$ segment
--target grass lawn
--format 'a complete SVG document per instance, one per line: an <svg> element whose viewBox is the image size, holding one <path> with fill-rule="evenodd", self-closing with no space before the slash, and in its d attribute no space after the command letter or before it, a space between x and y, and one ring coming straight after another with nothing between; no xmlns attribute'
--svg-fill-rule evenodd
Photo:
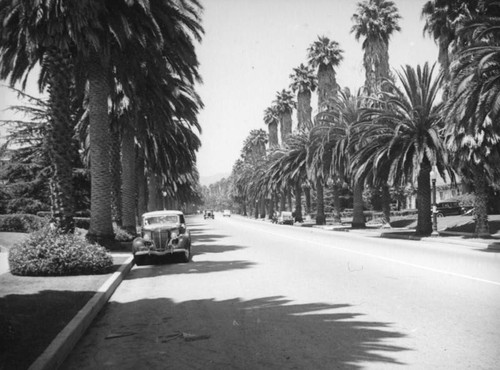
<svg viewBox="0 0 500 370"><path fill-rule="evenodd" d="M90 299L100 287L119 267L126 257L114 256L114 263L113 272L102 275L89 275L54 277L29 277L15 276L7 272L0 275L0 369L26 369L40 355L55 337L72 319L76 314ZM0 233L0 245L8 246L20 240L24 235L16 233Z"/></svg>

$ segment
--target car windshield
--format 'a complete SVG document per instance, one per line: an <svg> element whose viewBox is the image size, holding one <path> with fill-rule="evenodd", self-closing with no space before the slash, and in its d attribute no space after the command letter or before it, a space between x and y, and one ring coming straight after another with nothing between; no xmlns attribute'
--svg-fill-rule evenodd
<svg viewBox="0 0 500 370"><path fill-rule="evenodd" d="M164 216L159 216L149 217L144 219L144 225L155 224L176 223L177 223L179 219L177 215L162 215Z"/></svg>

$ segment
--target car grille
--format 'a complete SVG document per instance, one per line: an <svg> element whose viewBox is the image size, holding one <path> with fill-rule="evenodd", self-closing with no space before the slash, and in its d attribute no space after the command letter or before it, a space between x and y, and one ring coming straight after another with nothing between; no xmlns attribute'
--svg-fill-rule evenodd
<svg viewBox="0 0 500 370"><path fill-rule="evenodd" d="M163 250L167 247L170 235L170 232L167 230L163 230L159 231L154 231L152 237L154 244L156 249Z"/></svg>

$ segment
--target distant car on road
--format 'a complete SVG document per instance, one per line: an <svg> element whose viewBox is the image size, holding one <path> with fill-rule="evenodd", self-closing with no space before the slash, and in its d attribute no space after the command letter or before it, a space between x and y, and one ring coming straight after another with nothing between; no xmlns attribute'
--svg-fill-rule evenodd
<svg viewBox="0 0 500 370"><path fill-rule="evenodd" d="M292 212L286 211L282 211L279 217L278 218L278 224L284 224L293 225L294 221L293 217Z"/></svg>
<svg viewBox="0 0 500 370"><path fill-rule="evenodd" d="M437 215L437 217L441 217L453 215L461 215L462 213L462 208L459 203L460 202L439 202L441 203L437 203L436 211Z"/></svg>
<svg viewBox="0 0 500 370"><path fill-rule="evenodd" d="M132 251L136 265L144 264L150 258L158 258L169 255L181 255L183 262L189 262L191 255L191 240L190 233L186 226L184 215L181 211L173 210L164 210L145 213L142 215L141 230L141 236L134 239L132 245Z"/></svg>
<svg viewBox="0 0 500 370"><path fill-rule="evenodd" d="M231 211L226 209L226 210L223 211L223 217L231 217Z"/></svg>
<svg viewBox="0 0 500 370"><path fill-rule="evenodd" d="M212 210L205 210L204 213L204 219L210 218L214 219L214 211Z"/></svg>

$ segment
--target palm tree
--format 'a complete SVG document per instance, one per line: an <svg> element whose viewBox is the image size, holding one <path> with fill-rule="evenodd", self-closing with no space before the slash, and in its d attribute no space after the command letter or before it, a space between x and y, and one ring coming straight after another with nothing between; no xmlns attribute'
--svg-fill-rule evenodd
<svg viewBox="0 0 500 370"><path fill-rule="evenodd" d="M340 47L338 42L329 40L328 38L323 36L318 38L308 49L308 55L309 65L317 71L318 91L318 111L323 111L331 108L336 96L338 88L336 77L335 69L343 59L343 51Z"/></svg>
<svg viewBox="0 0 500 370"><path fill-rule="evenodd" d="M453 154L455 163L463 177L472 180L475 190L475 206L476 220L475 233L480 236L489 236L487 209L487 186L500 179L500 172L498 164L500 160L500 126L498 122L500 111L498 104L500 100L500 51L499 36L500 18L486 15L473 20L463 31L462 35L470 40L470 44L460 52L450 71L451 82L449 99L446 104L446 119L453 124L447 125L447 143Z"/></svg>
<svg viewBox="0 0 500 370"><path fill-rule="evenodd" d="M396 6L393 1L385 0L365 0L362 2L358 3L357 13L353 15L352 19L354 24L351 30L358 42L363 37L362 49L364 50L363 64L365 71L365 93L369 96L375 96L381 91L390 85L383 85L384 80L391 79L389 63L389 55L388 51L390 38L394 32L401 31L398 22L401 17ZM390 217L390 201L389 192L387 184L382 184L383 204L384 218L388 224ZM357 184L354 188L354 198L358 199L362 198L362 187ZM355 209L355 215L361 216L361 209ZM362 203L358 200L357 205Z"/></svg>
<svg viewBox="0 0 500 370"><path fill-rule="evenodd" d="M335 68L340 64L343 59L343 51L338 42L329 40L328 38L323 36L318 38L308 49L308 55L309 65L317 71L318 91L318 112L326 111L334 109L338 91L338 85L336 81L336 75ZM325 178L321 176L315 175L317 205L316 220L316 224L320 225L325 224L324 203L324 182ZM312 172L322 173L321 166L322 168L321 157L317 157L314 163L317 168Z"/></svg>
<svg viewBox="0 0 500 370"><path fill-rule="evenodd" d="M311 104L311 94L316 88L317 84L317 80L311 68L310 68L300 63L300 66L293 69L294 73L290 75L292 82L290 86L291 90L297 93L297 126L298 130L302 129L311 125L312 121L311 115L312 111Z"/></svg>
<svg viewBox="0 0 500 370"><path fill-rule="evenodd" d="M273 103L279 116L280 123L281 139L281 146L285 145L287 138L292 132L292 115L293 109L297 106L293 98L293 93L289 90L283 89L281 92L277 92L275 100Z"/></svg>
<svg viewBox="0 0 500 370"><path fill-rule="evenodd" d="M389 56L388 49L390 36L396 31L400 31L400 27L398 23L400 16L397 8L393 1L387 0L365 0L357 4L357 13L352 16L354 24L351 30L358 42L360 38L365 37L362 46L364 52L363 63L365 70L365 86L366 92L369 96L377 93L380 89L382 81L390 77Z"/></svg>
<svg viewBox="0 0 500 370"><path fill-rule="evenodd" d="M145 53L157 53L159 60L168 60L169 69L179 67L185 74L189 69L172 49L165 46L177 45L176 51L189 49L190 32L197 38L202 31L198 21L199 4L195 1L178 3L162 2L145 3L141 1L106 1L95 3L78 3L70 1L41 1L34 5L28 1L12 2L4 0L0 3L3 26L11 33L2 40L2 60L1 75L3 79L10 74L10 81L14 83L28 73L38 60L47 68L42 73L42 81L49 81L56 99L56 89L59 97L70 96L60 91L71 84L61 79L60 69L65 70L71 61L79 72L84 70L88 83L89 126L92 192L91 201L91 223L88 235L91 239L109 239L113 234L111 223L109 159L109 125L107 103L110 90L110 77L113 65L118 79L123 78L118 67L123 66L123 52L128 50L130 57L141 55L141 51ZM62 112L66 103L58 102L57 112ZM173 24L183 24L178 29ZM180 34L188 37L178 38Z"/></svg>
<svg viewBox="0 0 500 370"><path fill-rule="evenodd" d="M320 143L316 147L314 155L317 159L319 157L323 165L324 176L333 180L334 210L334 222L340 223L340 204L339 193L342 185L351 177L353 186L357 186L361 185L361 191L355 194L360 194L360 197L354 197L354 208L355 212L353 219L352 228L364 227L364 221L362 191L362 182L354 180L358 178L350 173L351 164L351 155L358 150L359 144L353 138L355 128L354 128L360 117L362 107L364 103L364 99L359 90L357 95L352 95L349 89L345 88L339 92L339 96L336 100L336 108L331 110L320 113L316 118L318 124L313 128L312 133ZM361 211L359 215L357 213L359 209Z"/></svg>
<svg viewBox="0 0 500 370"><path fill-rule="evenodd" d="M269 148L274 149L279 147L278 131L279 115L276 106L272 105L264 110L264 121L268 128L269 136Z"/></svg>
<svg viewBox="0 0 500 370"><path fill-rule="evenodd" d="M439 49L438 59L443 73L443 78L448 82L449 76L449 72L451 52L450 48L457 37L457 31L463 19L476 13L479 4L479 0L429 0L423 5L421 16L425 19L425 23L423 31L433 38L438 45Z"/></svg>
<svg viewBox="0 0 500 370"><path fill-rule="evenodd" d="M309 135L307 130L301 130L289 137L286 147L278 150L274 153L273 159L268 170L270 172L271 180L279 189L286 190L293 187L295 194L295 220L302 223L302 206L301 201L302 189L302 185L307 178L307 151L309 144Z"/></svg>
<svg viewBox="0 0 500 370"><path fill-rule="evenodd" d="M418 218L416 233L420 235L430 235L432 231L430 174L432 167L436 167L441 176L445 179L445 172L453 178L453 173L447 162L447 155L442 134L443 122L440 113L443 104L436 102L443 74L434 75L434 68L426 64L422 67L414 68L407 66L397 73L399 85L391 81L380 105L373 108L366 108L358 125L358 140L366 142L354 155L353 162L355 169L354 176L366 176L366 173L372 172L374 177L398 185L417 182Z"/></svg>

